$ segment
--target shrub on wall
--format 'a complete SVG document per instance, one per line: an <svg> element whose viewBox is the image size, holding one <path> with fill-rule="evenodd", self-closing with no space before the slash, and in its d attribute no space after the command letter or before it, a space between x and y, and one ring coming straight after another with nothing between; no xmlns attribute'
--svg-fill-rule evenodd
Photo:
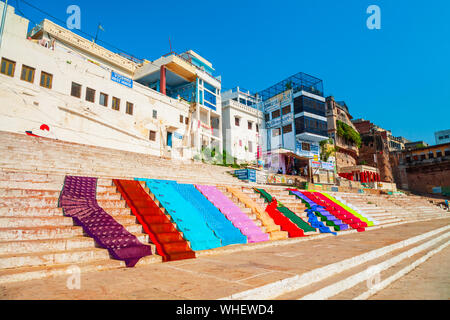
<svg viewBox="0 0 450 320"><path fill-rule="evenodd" d="M359 148L361 147L361 137L359 133L349 125L339 120L336 121L337 129L337 134L341 137L353 143Z"/></svg>

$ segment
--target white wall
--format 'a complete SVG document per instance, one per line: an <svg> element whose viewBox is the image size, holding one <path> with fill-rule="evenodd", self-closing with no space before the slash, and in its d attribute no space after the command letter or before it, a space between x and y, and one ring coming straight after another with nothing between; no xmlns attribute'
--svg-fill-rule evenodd
<svg viewBox="0 0 450 320"><path fill-rule="evenodd" d="M188 105L168 97L134 82L133 89L111 81L111 67L106 64L101 66L89 62L74 50L70 53L58 42L54 51L27 39L25 35L27 20L16 16L10 10L0 52L0 56L16 62L14 78L0 74L0 130L23 133L27 130L37 130L44 123L50 126L52 136L64 140L137 152L161 155L160 139L165 140L165 129L161 136L158 128L171 126L177 132L184 135L187 125L179 122L180 114L185 118L188 114ZM33 84L19 79L23 64L35 68L35 76ZM41 70L53 74L52 90L39 86ZM81 98L70 97L72 80L82 85ZM96 90L95 103L85 101L86 86ZM111 108L113 96L121 99L120 111L116 111ZM100 91L108 94L108 107L99 104ZM126 100L134 104L133 115L125 114ZM149 128L157 132L157 141L153 142L149 141ZM173 137L174 149L181 148L181 140ZM157 110L158 116L156 121L152 116L153 110ZM173 150L174 156L180 156L179 151ZM120 70L112 70L122 74Z"/></svg>

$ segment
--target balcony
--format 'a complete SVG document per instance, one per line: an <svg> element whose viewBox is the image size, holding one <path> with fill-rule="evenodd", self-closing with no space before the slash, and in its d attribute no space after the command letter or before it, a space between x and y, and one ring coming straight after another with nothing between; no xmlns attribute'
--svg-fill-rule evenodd
<svg viewBox="0 0 450 320"><path fill-rule="evenodd" d="M450 161L450 154L448 154L440 157L430 158L421 159L415 160L411 159L405 160L407 159L401 159L399 162L400 165L413 166L429 165L438 164L445 162Z"/></svg>

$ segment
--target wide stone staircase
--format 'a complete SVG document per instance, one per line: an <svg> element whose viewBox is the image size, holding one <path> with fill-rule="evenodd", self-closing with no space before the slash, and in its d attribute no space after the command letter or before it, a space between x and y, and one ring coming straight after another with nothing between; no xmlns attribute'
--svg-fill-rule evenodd
<svg viewBox="0 0 450 320"><path fill-rule="evenodd" d="M70 267L76 264L80 271L87 271L100 270L121 267L125 267L125 262L111 259L107 250L96 246L95 241L84 233L82 227L74 225L73 219L63 215L62 209L58 207L58 198L64 182L64 176L49 174L10 172L0 171L0 283L26 280L55 275L65 274ZM149 243L148 235L143 233L142 226L138 224L113 184L111 179L99 179L97 186L97 197L99 205L142 242L152 246L152 252L156 253L153 245ZM161 262L161 257L157 255L151 255L139 260L139 265L157 262Z"/></svg>
<svg viewBox="0 0 450 320"><path fill-rule="evenodd" d="M353 193L329 193L337 198L343 200L348 204L352 206L356 211L360 211L369 217L374 219L380 224L386 224L398 222L402 222L433 219L438 218L443 218L449 215L439 207L425 200L420 197L412 196L386 195L359 194Z"/></svg>
<svg viewBox="0 0 450 320"><path fill-rule="evenodd" d="M146 178L176 180L180 183L215 184L240 184L244 183L229 174L230 168L198 162L167 159L149 155L87 145L80 144L45 138L27 136L27 135L0 131L0 168L28 172L38 172L58 174L67 174L96 177L122 178L130 178L139 177Z"/></svg>

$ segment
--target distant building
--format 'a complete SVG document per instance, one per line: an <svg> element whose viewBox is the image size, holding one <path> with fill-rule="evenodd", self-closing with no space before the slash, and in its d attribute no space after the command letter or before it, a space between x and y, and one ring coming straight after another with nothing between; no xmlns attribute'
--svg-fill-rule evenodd
<svg viewBox="0 0 450 320"><path fill-rule="evenodd" d="M323 95L323 83L321 79L300 72L273 85L257 94L261 101L265 125L265 141L264 145L265 167L271 172L276 172L280 170L285 174L295 171L312 178L315 183L334 183L334 164L320 162L320 141L328 139L325 99Z"/></svg>
<svg viewBox="0 0 450 320"><path fill-rule="evenodd" d="M391 137L387 130L383 129L367 120L362 119L352 120L354 125L360 134L362 142L361 147L359 150L358 165L368 165L377 168L380 176L380 180L386 182L394 182L389 155L391 146L389 137Z"/></svg>
<svg viewBox="0 0 450 320"><path fill-rule="evenodd" d="M336 149L336 164L338 172L341 172L340 168L355 166L357 163L359 152L358 146L354 142L346 140L345 138L338 135L338 123L341 122L349 126L356 131L356 129L351 120L353 119L349 112L347 105L344 101L336 102L333 96L326 97L326 109L328 132L328 136L333 139Z"/></svg>
<svg viewBox="0 0 450 320"><path fill-rule="evenodd" d="M424 141L413 141L415 142L411 142L405 143L405 149L410 150L424 147L428 147L430 145Z"/></svg>
<svg viewBox="0 0 450 320"><path fill-rule="evenodd" d="M438 193L450 196L450 143L439 144L439 145L415 147L392 153L392 164L395 180L398 187L404 189L424 193Z"/></svg>
<svg viewBox="0 0 450 320"><path fill-rule="evenodd" d="M450 143L450 129L447 130L444 130L435 132L435 140L436 144Z"/></svg>
<svg viewBox="0 0 450 320"><path fill-rule="evenodd" d="M257 109L257 99L255 95L244 89L237 87L221 93L222 101L222 118L223 120L222 131L224 149L228 155L236 158L238 162L256 163L261 151L261 146L262 142L261 131L264 127L264 120L262 111Z"/></svg>

